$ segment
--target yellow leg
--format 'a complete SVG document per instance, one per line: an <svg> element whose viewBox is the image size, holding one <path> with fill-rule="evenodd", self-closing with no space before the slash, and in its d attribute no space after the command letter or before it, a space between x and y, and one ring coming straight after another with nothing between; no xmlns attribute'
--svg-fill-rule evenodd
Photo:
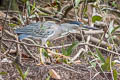
<svg viewBox="0 0 120 80"><path fill-rule="evenodd" d="M42 48L39 48L39 52L40 52L39 56L40 60L39 64L36 65L40 65L44 64L44 60L45 62L44 57L42 53Z"/></svg>
<svg viewBox="0 0 120 80"><path fill-rule="evenodd" d="M44 48L40 48L40 60L41 64L44 64L44 55L43 57L42 50Z"/></svg>
<svg viewBox="0 0 120 80"><path fill-rule="evenodd" d="M42 51L43 48L39 48L39 52L40 52L39 56L40 60L39 64L36 65L39 65L44 64L45 60L45 56L44 58ZM43 46L45 42L45 40L42 40L42 45L40 46Z"/></svg>

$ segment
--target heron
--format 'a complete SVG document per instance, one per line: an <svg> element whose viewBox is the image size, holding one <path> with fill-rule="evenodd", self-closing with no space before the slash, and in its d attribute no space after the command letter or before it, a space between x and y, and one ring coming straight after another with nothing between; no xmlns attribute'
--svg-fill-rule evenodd
<svg viewBox="0 0 120 80"><path fill-rule="evenodd" d="M78 31L80 31L81 28L93 29L94 30L98 29L98 28L81 25L83 26L80 25L83 23L76 21L72 21L67 23L57 24L53 21L45 21L41 22L33 23L21 28L17 28L15 31L16 34L18 34L18 38L19 40L23 40L23 39L31 37L33 38L37 38L41 40L41 46L44 46L46 44L47 40L53 40L63 35L64 34L70 33Z"/></svg>

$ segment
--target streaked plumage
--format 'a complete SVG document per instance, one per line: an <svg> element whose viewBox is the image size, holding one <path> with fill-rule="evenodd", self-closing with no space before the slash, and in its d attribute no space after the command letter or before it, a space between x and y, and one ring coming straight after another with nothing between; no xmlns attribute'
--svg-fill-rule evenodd
<svg viewBox="0 0 120 80"><path fill-rule="evenodd" d="M38 38L42 40L43 46L47 40L52 40L56 38L61 36L62 34L72 32L79 31L80 28L83 28L79 26L83 23L78 22L74 22L74 21L69 23L57 24L55 22L51 21L46 21L44 22L39 22L30 24L22 28L19 28L15 30L15 33L19 35L19 39L21 40L28 37ZM88 27L84 26L83 27L90 29L97 29L97 28L86 26Z"/></svg>

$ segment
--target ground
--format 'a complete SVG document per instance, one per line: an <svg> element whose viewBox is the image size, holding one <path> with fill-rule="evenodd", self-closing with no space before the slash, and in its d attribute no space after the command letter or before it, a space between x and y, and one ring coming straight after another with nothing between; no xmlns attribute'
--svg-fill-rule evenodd
<svg viewBox="0 0 120 80"><path fill-rule="evenodd" d="M39 63L34 60L30 58L23 58L22 61L22 65L19 65L19 66L22 70L24 73L29 67L29 70L26 80L46 80L48 78L49 74L49 70L53 69L54 70L55 70L58 75L59 75L61 79L59 80L92 80L90 79L95 80L105 80L105 78L101 76L103 75L97 74L99 75L95 76L96 72L96 70L95 72L92 68L88 68L90 67L90 64L89 64L83 60L81 59L83 58L79 58L80 60L80 62L78 64L74 63L69 64L61 63L51 62L45 65L37 65L37 63ZM10 59L12 58L6 56L5 58L4 56L0 62L0 71L8 73L3 75L2 76L3 80L14 80L21 79L20 75L17 68L16 69L16 65L12 62L14 62L14 59ZM71 41L74 41L74 39L70 37L71 36L74 36L72 35L71 34L70 36L66 37L52 42L56 46L61 44L61 42L64 42L64 44L71 43ZM77 49L73 52L72 56L74 56L74 55L80 48L79 46L78 49ZM50 78L50 80L58 80L56 79ZM4 62L4 59L8 59L6 60ZM34 50L32 49L31 49L29 50Z"/></svg>
<svg viewBox="0 0 120 80"><path fill-rule="evenodd" d="M115 30L117 30L116 26L114 26L115 23L119 28L120 23L116 23L116 22L120 22L116 20L120 20L118 16L115 17L108 15L113 13L109 12L109 10L103 11L106 7L107 6L109 6L114 11L115 7L111 7L108 3L104 2L104 0L93 2L87 3L86 1L88 0L79 0L81 1L77 15L76 12L77 7L75 8L76 4L79 4L75 2L75 6L74 7L73 0L23 0L28 2L24 3L21 2L19 3L20 11L12 11L8 12L8 17L6 18L6 22L4 22L7 11L0 11L0 33L4 31L3 35L2 36L2 44L0 50L0 80L57 80L59 79L53 78L50 74L50 70L54 70L60 78L59 80L115 80L115 79L112 78L116 76L116 75L117 74L111 75L115 69L118 73L117 77L116 79L120 80L119 74L120 70L120 64L119 55L120 51L119 46L120 38ZM71 34L62 38L56 40L50 41L49 47L55 47L62 46L68 44L72 44L73 42L86 43L94 45L95 46L89 46L87 47L88 51L83 54L79 55L77 59L73 62L69 63L69 59L68 61L58 61L63 59L63 57L58 57L58 55L55 55L51 56L47 59L45 64L42 64L38 65L38 64L40 60L38 60L40 51L38 47L27 45L26 46L28 50L29 51L26 51L22 44L20 47L20 54L22 54L22 60L20 64L19 63L15 63L15 58L17 53L16 50L17 50L16 43L20 43L16 41L16 35L14 32L15 29L19 27L24 27L24 26L37 21L54 21L58 24L59 24L71 21L80 21L84 23L85 25L89 25L93 24L98 28L103 30L103 33L91 34L85 34L85 32L77 34ZM86 49L86 45L80 45L75 48L70 56L70 57L74 57L78 52L81 48ZM30 39L21 41L30 44L33 42L38 44L36 45L40 45L40 41L33 38ZM96 19L99 23L103 22L101 23L103 24L98 25L97 26L95 22L92 22L94 15L93 17L93 12L96 12L97 18L102 18L100 21ZM103 58L107 61L106 59L110 59L105 67L106 68L107 66L107 69L102 72L101 69L100 69L103 63L102 62ZM27 77L24 79L22 79L21 73L25 73L28 69ZM111 72L108 68L110 67L111 63L115 61L116 60L119 62L113 66L111 66ZM59 53L62 53L62 48L60 48L55 50L51 48L51 51L55 51ZM33 56L37 57L37 60L35 60L28 54L26 53L31 52ZM101 53L103 55L102 60L97 58L101 58L101 55L98 56L97 48ZM95 67L91 66L90 62L92 62L93 61L96 65ZM59 11L59 5L61 7L62 15ZM113 26L112 28L115 28L111 31L108 27L110 27ZM114 2L118 3L117 0L113 0L112 6ZM90 35L94 38L89 40L89 36ZM33 3L33 1L36 1L36 7ZM89 52L93 52L93 55L90 55ZM59 4L58 3L54 1L60 1L60 4L58 5ZM120 11L116 12L119 16L120 12ZM91 11L95 9L92 8L96 8L96 11ZM103 2L106 6L105 7L103 6ZM116 37L114 42L113 36L114 37ZM30 1L31 4L29 6L29 1ZM29 8L31 9L29 14ZM68 45L65 49L65 51L68 47ZM11 48L13 51L10 52ZM80 62L75 62L75 61L79 61ZM19 12L21 11L21 15ZM110 37L106 37L106 35L108 36ZM70 4L67 6L65 5ZM65 8L70 7L67 9ZM92 32L91 30L88 31ZM91 7L90 5L92 3ZM105 61L104 64L106 64ZM51 3L49 2L52 1ZM78 19L76 18L79 17ZM80 27L82 26L81 24ZM1 39L1 34L0 37ZM86 40L83 39L85 38ZM32 39L33 41L30 40Z"/></svg>
<svg viewBox="0 0 120 80"><path fill-rule="evenodd" d="M93 71L89 69L88 68L86 64L73 64L69 65L65 64L58 64L44 65L46 66L42 65L38 66L33 63L35 62L28 63L30 62L26 61L24 62L24 66L21 67L24 73L27 69L28 68L29 68L29 72L27 76L26 80L46 80L46 79L48 76L48 72L50 69L54 69L57 73L58 74L59 74L61 78L60 80L90 80L92 77L93 79L94 73L95 75L94 71ZM10 63L1 63L2 66L0 67L0 71L7 72L7 74L2 76L3 80L14 80L21 79L19 74L17 70L16 69L15 65L14 65ZM105 80L102 76L98 75L99 76L97 76L92 80ZM49 80L55 80L57 79L52 79L52 78Z"/></svg>

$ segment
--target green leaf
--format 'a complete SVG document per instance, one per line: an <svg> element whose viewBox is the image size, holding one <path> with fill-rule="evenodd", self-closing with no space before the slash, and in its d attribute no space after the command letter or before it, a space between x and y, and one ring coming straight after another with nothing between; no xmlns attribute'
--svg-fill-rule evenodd
<svg viewBox="0 0 120 80"><path fill-rule="evenodd" d="M44 80L50 80L50 76L49 76Z"/></svg>
<svg viewBox="0 0 120 80"><path fill-rule="evenodd" d="M25 3L27 3L25 2L29 0L20 0Z"/></svg>
<svg viewBox="0 0 120 80"><path fill-rule="evenodd" d="M75 50L76 46L77 48L78 42L73 42L71 46L69 47L68 47L67 51L68 55L66 56L70 56L74 48Z"/></svg>
<svg viewBox="0 0 120 80"><path fill-rule="evenodd" d="M8 73L6 72L0 72L0 75L6 75Z"/></svg>
<svg viewBox="0 0 120 80"><path fill-rule="evenodd" d="M102 67L103 71L108 70L106 71L110 71L110 65L112 67L116 64L112 61L110 64L110 57L107 57L106 61L105 62L101 67Z"/></svg>
<svg viewBox="0 0 120 80"><path fill-rule="evenodd" d="M97 21L101 21L102 19L102 17L97 15L98 16L93 16L92 18L92 22L95 23Z"/></svg>
<svg viewBox="0 0 120 80"><path fill-rule="evenodd" d="M75 0L75 8L77 8L81 0Z"/></svg>
<svg viewBox="0 0 120 80"><path fill-rule="evenodd" d="M88 55L93 55L93 53L89 51L88 50Z"/></svg>
<svg viewBox="0 0 120 80"><path fill-rule="evenodd" d="M29 68L27 68L27 70L24 74L24 78L25 80L27 76L29 71Z"/></svg>
<svg viewBox="0 0 120 80"><path fill-rule="evenodd" d="M120 28L120 26L118 26L114 28L111 32L111 34L115 32L116 30Z"/></svg>
<svg viewBox="0 0 120 80"><path fill-rule="evenodd" d="M113 25L114 21L112 20L109 25L108 31L109 33L110 36L111 34L114 29Z"/></svg>
<svg viewBox="0 0 120 80"><path fill-rule="evenodd" d="M35 9L36 5L36 4L35 0L34 1L33 5L31 5L32 7L32 11Z"/></svg>
<svg viewBox="0 0 120 80"><path fill-rule="evenodd" d="M62 54L65 55L67 54L67 52L63 47L62 49Z"/></svg>
<svg viewBox="0 0 120 80"><path fill-rule="evenodd" d="M24 20L21 14L19 12L19 19L18 19L20 24L25 25L24 22Z"/></svg>
<svg viewBox="0 0 120 80"><path fill-rule="evenodd" d="M107 66L107 71L110 71L110 63L111 65L110 61L110 57L107 57L105 64L107 65L106 68Z"/></svg>
<svg viewBox="0 0 120 80"><path fill-rule="evenodd" d="M68 56L70 56L74 48L76 48L78 44L78 42L73 42L72 45L67 48L67 50L63 49L62 48L63 53L62 51L63 55Z"/></svg>
<svg viewBox="0 0 120 80"><path fill-rule="evenodd" d="M90 64L94 67L96 67L96 62L90 62Z"/></svg>
<svg viewBox="0 0 120 80"><path fill-rule="evenodd" d="M32 15L31 14L30 4L29 0L27 1L26 1L27 13L28 16Z"/></svg>
<svg viewBox="0 0 120 80"><path fill-rule="evenodd" d="M63 59L62 62L65 62L63 63L68 64L69 60L68 62L68 59Z"/></svg>
<svg viewBox="0 0 120 80"><path fill-rule="evenodd" d="M11 27L15 27L16 25L17 24L10 23L9 26Z"/></svg>
<svg viewBox="0 0 120 80"><path fill-rule="evenodd" d="M26 80L25 79L27 76L29 71L29 67L25 73L23 73L21 68L20 68L18 64L15 63L16 67L16 68L18 71L22 79L22 80Z"/></svg>
<svg viewBox="0 0 120 80"><path fill-rule="evenodd" d="M117 7L117 5L115 1L113 1L112 4L113 7Z"/></svg>
<svg viewBox="0 0 120 80"><path fill-rule="evenodd" d="M107 57L106 61L105 62L101 67L102 67L103 71L108 70L106 71L110 71L110 63L111 65L110 61L110 57Z"/></svg>
<svg viewBox="0 0 120 80"><path fill-rule="evenodd" d="M117 80L117 75L118 77L117 72L114 68L113 72L113 76L114 80Z"/></svg>
<svg viewBox="0 0 120 80"><path fill-rule="evenodd" d="M26 80L24 78L24 75L21 68L17 65L19 64L16 64L16 69L17 69L19 73L22 78L22 80Z"/></svg>
<svg viewBox="0 0 120 80"><path fill-rule="evenodd" d="M52 44L48 39L47 44L47 46L53 45Z"/></svg>
<svg viewBox="0 0 120 80"><path fill-rule="evenodd" d="M107 70L107 67L108 65L104 63L104 64L101 65L102 70L105 71Z"/></svg>
<svg viewBox="0 0 120 80"><path fill-rule="evenodd" d="M48 52L44 49L42 47L42 53L43 53L45 57L49 57Z"/></svg>
<svg viewBox="0 0 120 80"><path fill-rule="evenodd" d="M101 52L96 48L96 51L98 55L98 57L101 61L101 62L105 63L105 60Z"/></svg>

